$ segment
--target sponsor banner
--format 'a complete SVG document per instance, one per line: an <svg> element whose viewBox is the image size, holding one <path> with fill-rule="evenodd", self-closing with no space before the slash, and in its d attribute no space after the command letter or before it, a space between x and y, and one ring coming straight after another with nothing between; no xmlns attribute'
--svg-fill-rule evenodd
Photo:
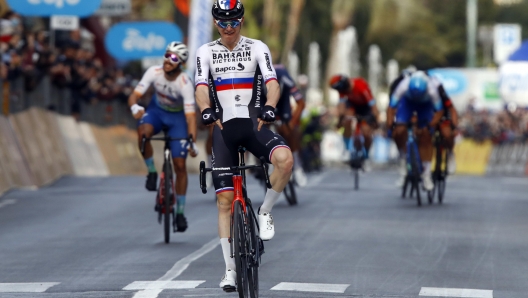
<svg viewBox="0 0 528 298"><path fill-rule="evenodd" d="M486 170L491 153L493 147L491 142L487 141L480 143L478 143L472 140L465 139L458 143L455 147L454 151L457 165L456 173L459 174L482 175L486 174Z"/></svg>
<svg viewBox="0 0 528 298"><path fill-rule="evenodd" d="M182 33L179 27L174 24L166 22L126 22L119 23L110 28L105 38L105 45L109 53L117 60L128 60L141 59L145 57L162 57L169 42L174 41L182 41L183 37Z"/></svg>
<svg viewBox="0 0 528 298"><path fill-rule="evenodd" d="M102 0L101 5L95 13L96 15L105 16L122 16L127 15L131 13L131 0Z"/></svg>
<svg viewBox="0 0 528 298"><path fill-rule="evenodd" d="M506 62L501 65L500 70L500 83L499 88L500 94L506 103L514 103L522 107L528 107L528 61L521 61L517 62Z"/></svg>
<svg viewBox="0 0 528 298"><path fill-rule="evenodd" d="M117 126L106 128L99 127L94 125L90 125L99 149L103 156L110 174L111 175L144 175L148 172L138 148L137 135L135 131L129 129L124 126Z"/></svg>
<svg viewBox="0 0 528 298"><path fill-rule="evenodd" d="M428 71L429 74L439 79L442 83L447 93L451 98L456 109L461 112L465 111L470 102L478 109L482 109L499 110L503 109L503 103L499 91L499 72L495 69L481 68L444 68L442 69L433 69Z"/></svg>
<svg viewBox="0 0 528 298"><path fill-rule="evenodd" d="M15 135L7 118L0 116L0 169L4 173L0 175L3 184L7 183L11 187L30 187L34 185L32 176L29 170L28 165ZM0 193L6 190L6 189L0 190L0 191Z"/></svg>
<svg viewBox="0 0 528 298"><path fill-rule="evenodd" d="M12 9L21 15L26 16L31 16L48 17L54 15L69 15L81 17L87 17L93 14L101 5L101 0L7 0L7 2Z"/></svg>
<svg viewBox="0 0 528 298"><path fill-rule="evenodd" d="M51 29L56 30L76 30L79 28L79 24L80 22L79 17L75 16L55 15L50 17L50 25Z"/></svg>
<svg viewBox="0 0 528 298"><path fill-rule="evenodd" d="M191 6L189 24L189 38L188 36L189 44L188 43L189 51L189 59L187 65L187 71L190 77L194 79L196 52L200 46L211 41L213 36L213 21L211 12L211 8L213 4L213 0L193 0Z"/></svg>
<svg viewBox="0 0 528 298"><path fill-rule="evenodd" d="M87 124L77 123L73 117L67 116L56 115L57 120L60 132L64 141L65 147L72 165L74 174L77 176L108 176L108 170L101 155L93 137L91 130ZM88 131L83 127L88 126Z"/></svg>

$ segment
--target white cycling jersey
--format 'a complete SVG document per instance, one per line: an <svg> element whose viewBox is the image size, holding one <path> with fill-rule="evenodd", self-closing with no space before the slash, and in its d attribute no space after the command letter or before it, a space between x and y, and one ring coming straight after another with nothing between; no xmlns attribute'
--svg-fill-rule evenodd
<svg viewBox="0 0 528 298"><path fill-rule="evenodd" d="M183 72L173 81L170 81L165 78L165 73L162 66L152 66L146 71L141 80L133 91L141 96L146 92L151 85L155 88L155 95L154 99L159 107L167 111L174 112L181 112L182 110L187 114L194 113L195 109L194 88L192 82L187 74Z"/></svg>
<svg viewBox="0 0 528 298"><path fill-rule="evenodd" d="M204 85L209 87L211 101L219 118L224 122L236 118L256 118L260 114L260 110L266 101L266 93L265 84L272 80L277 80L276 72L271 62L271 55L268 47L261 41L242 36L233 51L229 51L225 46L221 44L220 39L202 46L198 49L196 57L196 67L195 82L196 86Z"/></svg>

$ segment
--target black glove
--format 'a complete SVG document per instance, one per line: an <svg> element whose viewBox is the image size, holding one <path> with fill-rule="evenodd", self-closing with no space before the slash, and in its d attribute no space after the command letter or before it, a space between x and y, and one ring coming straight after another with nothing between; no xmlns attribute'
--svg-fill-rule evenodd
<svg viewBox="0 0 528 298"><path fill-rule="evenodd" d="M261 110L261 112L259 118L263 121L269 123L274 122L276 118L275 115L275 108L271 106L267 105L265 105Z"/></svg>
<svg viewBox="0 0 528 298"><path fill-rule="evenodd" d="M207 108L202 111L202 123L207 126L212 124L216 122L218 119L216 115L216 114L212 108Z"/></svg>

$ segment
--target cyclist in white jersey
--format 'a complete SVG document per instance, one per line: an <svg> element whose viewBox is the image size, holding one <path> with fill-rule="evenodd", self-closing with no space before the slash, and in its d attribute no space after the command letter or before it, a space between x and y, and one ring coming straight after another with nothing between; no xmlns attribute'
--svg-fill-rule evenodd
<svg viewBox="0 0 528 298"><path fill-rule="evenodd" d="M259 216L260 237L264 240L270 240L274 234L274 225L270 211L290 179L293 163L293 156L284 139L263 126L275 120L275 108L279 100L280 90L269 49L263 42L241 36L240 31L243 24L244 8L240 0L217 0L213 5L212 12L215 24L221 37L215 41L200 47L197 52L195 81L196 87L196 100L202 114L202 120L205 125L215 125L213 133L213 167L226 167L238 165L238 146L243 146L258 158L263 157L275 166L270 178L273 188L267 191L262 205L259 209ZM215 171L212 176L217 195L217 204L219 212L219 235L227 270L219 286L226 291L233 291L236 287L235 260L230 257L230 248L228 240L230 233L230 210L233 197L232 171Z"/></svg>
<svg viewBox="0 0 528 298"><path fill-rule="evenodd" d="M177 205L174 225L177 231L184 232L187 228L187 221L184 215L184 210L188 180L185 160L188 152L194 158L198 153L194 144L196 136L196 124L195 111L194 88L191 80L187 74L182 71L182 64L186 62L188 55L187 47L183 43L177 42L171 42L166 49L163 65L153 66L148 69L130 97L129 102L133 116L139 120L138 131L138 142L140 147L143 135L148 138L160 132L164 127L168 129L168 134L173 138L185 138L191 133L193 137L193 144L187 148L184 143L177 141L171 142L171 150L176 178L176 188ZM146 188L151 191L156 191L157 183L157 172L154 165L152 144L148 141L145 145L144 159L148 169ZM146 110L137 103L139 99L151 86L154 88L155 94Z"/></svg>

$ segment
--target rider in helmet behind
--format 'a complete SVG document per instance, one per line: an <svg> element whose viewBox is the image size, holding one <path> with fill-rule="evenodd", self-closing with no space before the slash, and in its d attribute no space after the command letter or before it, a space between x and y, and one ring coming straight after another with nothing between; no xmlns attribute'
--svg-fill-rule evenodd
<svg viewBox="0 0 528 298"><path fill-rule="evenodd" d="M352 120L350 116L359 116L364 119L359 123L362 134L364 138L364 144L367 156L366 157L368 160L368 154L372 144L373 138L373 129L377 127L379 112L376 106L376 102L370 90L368 83L363 78L350 78L345 75L335 75L330 78L329 86L338 91L340 98L338 106L339 120L338 127L344 127L344 132L343 137L346 149L351 151L351 138L353 133L352 128ZM369 171L370 167L369 162L365 159L365 169ZM358 149L361 145L357 143L353 145Z"/></svg>
<svg viewBox="0 0 528 298"><path fill-rule="evenodd" d="M188 181L186 166L186 159L188 152L193 158L199 153L194 143L196 139L196 129L194 87L188 75L182 71L182 64L188 60L188 50L185 44L175 41L167 45L163 65L152 66L145 73L128 100L134 118L139 120L138 127L138 142L140 147L143 136L148 138L160 132L163 127L167 127L171 138L185 138L191 133L193 137L193 144L187 148L182 148L180 141L171 141L171 150L176 178L175 188L177 199L177 207L173 225L178 232L184 232L187 228L187 221L184 215L184 211ZM152 144L148 140L145 145L144 158L148 171L146 187L150 191L156 191L157 185L157 172L154 164ZM138 101L152 85L155 93L147 109L139 105Z"/></svg>
<svg viewBox="0 0 528 298"><path fill-rule="evenodd" d="M433 147L431 133L432 129L436 127L443 115L443 111L442 104L438 90L438 85L422 71L417 71L406 77L397 86L390 100L389 107L387 111L387 127L389 127L389 137L392 133L400 154L400 176L396 184L400 188L403 184L407 173L405 160L406 154L407 130L407 125L411 120L415 112L417 114L418 128L416 132L419 152L423 165L423 171L422 175L423 187L427 190L432 190L434 186L431 177L431 163L433 152Z"/></svg>

